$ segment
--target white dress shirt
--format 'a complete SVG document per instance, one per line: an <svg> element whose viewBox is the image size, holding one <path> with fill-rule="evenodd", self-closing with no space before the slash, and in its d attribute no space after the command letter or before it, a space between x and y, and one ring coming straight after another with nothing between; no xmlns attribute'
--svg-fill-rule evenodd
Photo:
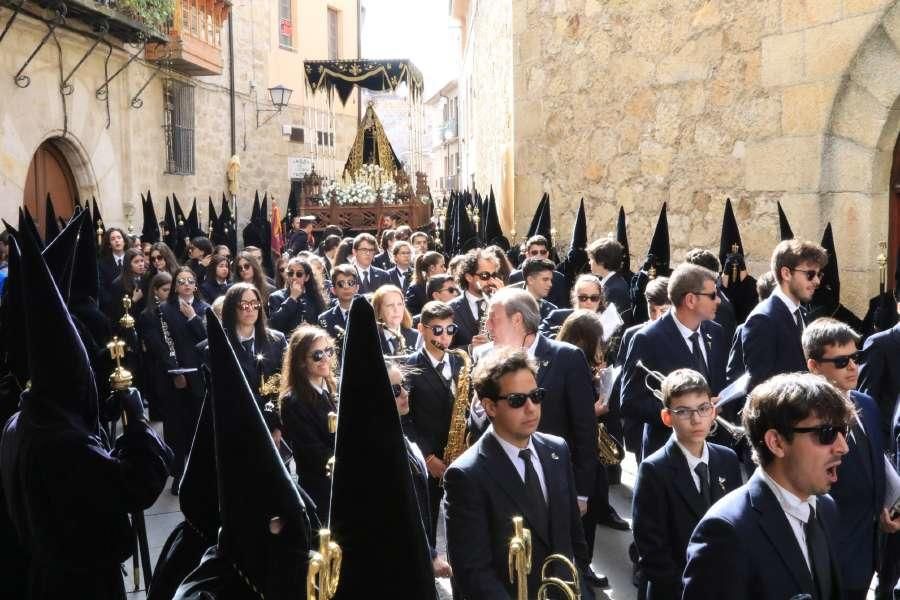
<svg viewBox="0 0 900 600"><path fill-rule="evenodd" d="M672 438L680 449L686 458L689 470L698 492L702 493L700 479L695 470L698 464L703 463L709 468L709 452L708 445L704 441L701 457L697 457L678 441L673 432ZM713 484L710 481L710 486ZM711 472L710 477L711 480Z"/></svg>
<svg viewBox="0 0 900 600"><path fill-rule="evenodd" d="M784 488L773 479L769 475L764 469L757 468L763 479L772 491L785 514L792 531L808 567L812 569L805 536L805 526L810 516L810 508L816 509L816 495L811 495L805 502Z"/></svg>
<svg viewBox="0 0 900 600"><path fill-rule="evenodd" d="M692 343L690 338L695 332L680 322L675 314L675 311L671 311L670 314L686 345L689 352L692 353L693 349ZM706 340L699 326L696 331L698 335L698 341L704 361L708 369L709 364L706 345Z"/></svg>
<svg viewBox="0 0 900 600"><path fill-rule="evenodd" d="M512 463L518 474L524 484L525 478L525 465L523 460L519 457L519 453L522 449L510 443L498 436L491 425L488 429L487 432L494 436L499 443L501 447ZM531 451L531 462L537 475L539 482L545 501L548 501L548 496L543 469L531 437L526 448Z"/></svg>
<svg viewBox="0 0 900 600"><path fill-rule="evenodd" d="M443 368L439 373L447 380L451 381L452 386L452 369L450 363L450 354L445 352L441 359L436 359L426 348L425 354L429 359L434 369L437 370L439 363L443 362Z"/></svg>
<svg viewBox="0 0 900 600"><path fill-rule="evenodd" d="M800 307L800 306L787 296L777 284L772 293L772 296L778 297L787 308L791 315L792 319L796 321L795 314ZM801 317L801 323L802 321L802 315Z"/></svg>
<svg viewBox="0 0 900 600"><path fill-rule="evenodd" d="M484 297L477 297L473 295L468 291L465 291L464 294L469 306L471 312L475 320L478 321L479 317L479 313L478 308L479 303L484 301ZM485 311L487 308L485 305Z"/></svg>

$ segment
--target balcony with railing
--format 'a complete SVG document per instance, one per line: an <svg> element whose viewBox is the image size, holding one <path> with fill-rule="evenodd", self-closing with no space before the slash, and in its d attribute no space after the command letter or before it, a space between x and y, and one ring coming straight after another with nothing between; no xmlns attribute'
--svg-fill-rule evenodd
<svg viewBox="0 0 900 600"><path fill-rule="evenodd" d="M219 75L223 73L224 63L222 49L223 34L222 29L223 22L228 18L231 0L174 0L173 22L168 32L169 43L164 45L147 46L146 56L147 60L167 60L173 70L192 76Z"/></svg>
<svg viewBox="0 0 900 600"><path fill-rule="evenodd" d="M458 137L458 120L454 118L444 121L442 128L442 141L445 142L452 141Z"/></svg>

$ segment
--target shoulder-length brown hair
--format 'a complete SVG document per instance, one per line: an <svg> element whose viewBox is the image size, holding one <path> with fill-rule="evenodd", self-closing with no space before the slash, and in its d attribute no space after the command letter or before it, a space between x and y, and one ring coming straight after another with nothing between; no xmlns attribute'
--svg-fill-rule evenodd
<svg viewBox="0 0 900 600"><path fill-rule="evenodd" d="M316 403L320 397L315 391L309 380L309 375L306 369L306 358L310 354L312 346L319 340L325 339L333 345L333 341L329 334L322 328L307 324L301 324L291 335L283 359L280 396L283 398L292 394L298 399L310 403ZM325 379L326 387L331 392L335 392L336 386L333 375L329 374Z"/></svg>
<svg viewBox="0 0 900 600"><path fill-rule="evenodd" d="M383 285L374 292L372 299L372 303L377 320L382 322L381 309L387 295L391 293L395 293L399 295L404 305L404 315L400 326L405 329L410 329L412 326L412 318L408 310L405 305L405 300L403 291L395 285Z"/></svg>
<svg viewBox="0 0 900 600"><path fill-rule="evenodd" d="M225 294L222 309L222 323L226 333L236 348L238 343L237 334L237 312L244 292L252 290L260 304L257 320L254 325L254 334L257 340L269 340L264 302L260 291L254 286L245 282L239 282L232 285Z"/></svg>
<svg viewBox="0 0 900 600"><path fill-rule="evenodd" d="M603 327L600 313L583 309L576 309L564 322L557 336L557 341L567 342L574 345L583 351L589 364L593 367L597 367L598 348L601 354L605 351L603 340Z"/></svg>
<svg viewBox="0 0 900 600"><path fill-rule="evenodd" d="M246 252L241 252L238 257L234 262L234 282L244 282L240 275L240 266L241 260L249 263L253 272L253 285L257 290L260 296L260 300L263 305L263 311L265 311L268 298L267 284L261 267L258 261L250 254Z"/></svg>

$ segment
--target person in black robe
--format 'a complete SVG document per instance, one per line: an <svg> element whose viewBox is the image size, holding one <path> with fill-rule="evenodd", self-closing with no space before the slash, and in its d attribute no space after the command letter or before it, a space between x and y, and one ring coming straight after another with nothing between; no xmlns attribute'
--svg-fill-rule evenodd
<svg viewBox="0 0 900 600"><path fill-rule="evenodd" d="M5 425L0 443L0 465L7 510L30 563L24 573L27 599L59 598L125 599L121 563L132 554L135 536L127 515L152 506L166 482L172 454L144 419L140 395L133 389L116 392L115 400L122 409L126 426L112 449L107 446L100 429L97 390L86 351L34 240L25 232L15 242L21 245L21 288L30 387L22 395L20 409Z"/></svg>

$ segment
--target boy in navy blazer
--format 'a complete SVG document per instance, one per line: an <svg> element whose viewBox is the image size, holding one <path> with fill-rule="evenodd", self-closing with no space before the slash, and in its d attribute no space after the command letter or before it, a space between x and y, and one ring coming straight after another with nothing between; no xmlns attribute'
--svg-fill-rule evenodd
<svg viewBox="0 0 900 600"><path fill-rule="evenodd" d="M844 591L843 598L847 600L864 600L878 563L878 526L888 535L900 530L900 516L892 520L887 509L883 508L885 493L885 445L883 441L880 410L872 397L856 391L859 369L857 362L860 355L858 348L860 336L846 324L830 318L819 318L806 328L802 340L809 370L826 378L853 403L856 410L848 441L849 450L843 461L838 482L832 487L831 494L837 504L839 520L835 543Z"/></svg>
<svg viewBox="0 0 900 600"><path fill-rule="evenodd" d="M681 598L681 577L685 564L688 541L695 526L713 503L741 484L739 462L733 450L706 441L715 417L715 408L711 401L709 385L701 374L691 369L677 369L664 379L661 390L664 406L661 412L662 423L674 430L666 445L645 459L639 467L633 498L633 531L639 557L639 578L646 600L675 600Z"/></svg>

